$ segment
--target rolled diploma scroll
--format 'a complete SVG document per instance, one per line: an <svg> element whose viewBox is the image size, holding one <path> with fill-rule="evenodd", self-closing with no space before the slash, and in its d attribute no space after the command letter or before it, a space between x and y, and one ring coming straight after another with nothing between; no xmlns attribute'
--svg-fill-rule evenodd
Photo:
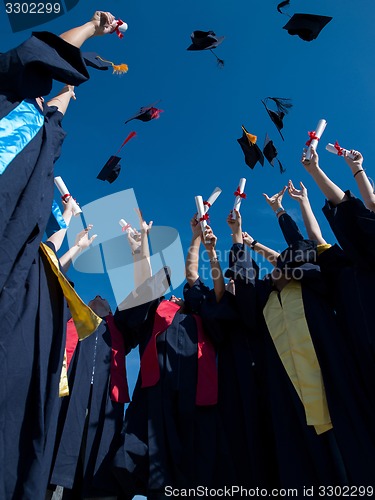
<svg viewBox="0 0 375 500"><path fill-rule="evenodd" d="M123 21L121 25L118 26L119 31L124 32L126 32L128 28L128 24Z"/></svg>
<svg viewBox="0 0 375 500"><path fill-rule="evenodd" d="M334 154L338 155L338 149L332 143L328 143L326 146L326 150ZM342 151L342 153L347 153L347 156L352 159L356 158L355 157L355 155L351 154L348 150L344 148L340 148L340 151Z"/></svg>
<svg viewBox="0 0 375 500"><path fill-rule="evenodd" d="M312 139L310 144L306 152L306 160L310 160L311 156L311 147L313 147L317 149L318 142L322 135L326 127L327 123L325 119L320 119L315 130L315 134L318 139Z"/></svg>
<svg viewBox="0 0 375 500"><path fill-rule="evenodd" d="M123 231L125 231L132 236L136 233L129 223L127 223L124 219L120 219L119 223L120 225L123 229Z"/></svg>
<svg viewBox="0 0 375 500"><path fill-rule="evenodd" d="M204 209L206 214L209 209L214 203L221 193L223 191L218 187L216 187L208 199L204 204Z"/></svg>
<svg viewBox="0 0 375 500"><path fill-rule="evenodd" d="M198 216L198 222L200 222L202 233L204 234L205 229L207 225L207 220L203 217L205 217L205 210L202 196L195 196L196 208L197 208Z"/></svg>
<svg viewBox="0 0 375 500"><path fill-rule="evenodd" d="M61 195L64 200L65 195L70 195L71 197L70 193L61 177L59 176L54 178L54 180L55 184ZM73 205L72 209L75 216L83 212L81 209L74 199L73 200Z"/></svg>
<svg viewBox="0 0 375 500"><path fill-rule="evenodd" d="M240 210L242 198L241 196L236 196L232 212L232 219L236 219L236 216L234 211L235 209L238 211ZM246 183L246 179L245 178L241 178L238 185L238 188L241 194L245 193L244 192L245 187Z"/></svg>

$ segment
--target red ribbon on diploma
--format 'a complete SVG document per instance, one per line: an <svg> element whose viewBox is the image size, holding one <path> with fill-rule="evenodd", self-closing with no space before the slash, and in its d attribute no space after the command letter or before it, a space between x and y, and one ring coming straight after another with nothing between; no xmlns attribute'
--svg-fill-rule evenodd
<svg viewBox="0 0 375 500"><path fill-rule="evenodd" d="M207 201L203 201L203 205L209 206L208 207L209 209L211 206L211 204Z"/></svg>
<svg viewBox="0 0 375 500"><path fill-rule="evenodd" d="M62 196L62 200L67 201L67 200L71 195L68 193L66 193L66 194Z"/></svg>
<svg viewBox="0 0 375 500"><path fill-rule="evenodd" d="M126 225L122 227L122 230L123 232L132 227L131 226L128 222Z"/></svg>
<svg viewBox="0 0 375 500"><path fill-rule="evenodd" d="M241 193L240 190L240 189L238 186L237 189L234 193L234 196L238 196L244 199L246 198L246 194L245 193Z"/></svg>
<svg viewBox="0 0 375 500"><path fill-rule="evenodd" d="M336 141L334 145L334 146L337 151L338 156L343 156L343 148L340 147L337 141Z"/></svg>
<svg viewBox="0 0 375 500"><path fill-rule="evenodd" d="M312 140L316 140L318 141L321 139L317 136L315 131L310 131L308 132L309 138L310 139L306 142L306 146L310 146Z"/></svg>
<svg viewBox="0 0 375 500"><path fill-rule="evenodd" d="M114 31L114 33L115 31L117 35L121 40L124 37L123 32L122 34L118 27L125 23L120 19L115 22L117 22L117 26Z"/></svg>
<svg viewBox="0 0 375 500"><path fill-rule="evenodd" d="M208 220L209 218L209 217L208 213L204 214L199 220L199 222L200 222L204 220Z"/></svg>

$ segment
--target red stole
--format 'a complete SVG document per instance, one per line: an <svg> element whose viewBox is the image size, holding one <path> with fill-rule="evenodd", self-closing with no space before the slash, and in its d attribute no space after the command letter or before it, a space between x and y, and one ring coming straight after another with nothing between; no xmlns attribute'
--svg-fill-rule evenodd
<svg viewBox="0 0 375 500"><path fill-rule="evenodd" d="M67 371L77 345L79 338L78 340L78 335L73 319L69 319L67 323L66 338L66 345L67 367Z"/></svg>
<svg viewBox="0 0 375 500"><path fill-rule="evenodd" d="M126 354L123 336L117 327L112 314L105 317L111 337L111 350L110 383L110 397L112 401L123 403L128 403L130 400L127 381L126 364Z"/></svg>
<svg viewBox="0 0 375 500"><path fill-rule="evenodd" d="M127 403L130 401L127 381L126 366L125 349L123 337L115 324L112 314L106 317L107 326L111 337L111 355L110 378L110 397L112 401L123 403ZM67 369L68 369L79 339L78 338L78 334L72 317L67 323L66 343L67 363Z"/></svg>
<svg viewBox="0 0 375 500"><path fill-rule="evenodd" d="M196 405L204 406L217 404L218 392L218 378L216 362L216 354L213 345L204 332L201 319L198 315L193 315L196 322L198 335L198 346L197 351L198 359L197 368L198 366L196 397ZM156 385L160 378L160 369L158 361L156 342L157 336L164 331L171 325L176 314L180 308L180 306L172 302L164 300L159 305L155 313L153 329L151 337L145 349L141 358L141 372L142 388L150 387Z"/></svg>

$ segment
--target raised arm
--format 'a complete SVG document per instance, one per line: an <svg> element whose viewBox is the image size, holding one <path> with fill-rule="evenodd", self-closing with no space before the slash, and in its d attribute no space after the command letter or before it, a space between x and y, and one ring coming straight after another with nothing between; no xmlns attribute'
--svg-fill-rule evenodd
<svg viewBox="0 0 375 500"><path fill-rule="evenodd" d="M247 233L242 231L242 218L240 214L237 210L234 210L237 218L233 220L230 214L227 219L227 222L232 231L232 241L234 245L239 243L244 244L248 246L259 254L266 258L272 265L276 266L276 262L279 255L279 253L271 249L260 243ZM282 213L285 213L284 209Z"/></svg>
<svg viewBox="0 0 375 500"><path fill-rule="evenodd" d="M362 197L364 203L367 208L375 213L375 200L374 187L371 183L363 167L363 157L361 153L355 150L352 150L349 152L356 156L354 159L349 158L349 157L345 151L344 157L348 165L352 172L357 184Z"/></svg>
<svg viewBox="0 0 375 500"><path fill-rule="evenodd" d="M308 197L308 193L306 188L301 181L300 184L301 190L295 188L291 180L290 180L288 184L288 192L291 198L297 201L299 204L303 219L304 223L309 239L316 241L318 245L322 244L326 244L326 242L322 235L320 227L311 207Z"/></svg>
<svg viewBox="0 0 375 500"><path fill-rule="evenodd" d="M199 276L198 270L199 258L199 249L201 242L201 238L202 234L200 225L197 221L195 216L191 219L190 223L192 231L192 239L188 251L186 259L185 268L186 279L190 287L195 283Z"/></svg>
<svg viewBox="0 0 375 500"><path fill-rule="evenodd" d="M90 21L78 27L76 27L60 35L61 38L75 47L80 48L87 39L96 36L112 33L117 26L115 18L112 14L108 12L96 11Z"/></svg>
<svg viewBox="0 0 375 500"><path fill-rule="evenodd" d="M319 165L319 157L317 153L313 147L311 147L311 156L310 160L306 160L305 153L303 153L301 161L307 172L311 175L322 192L330 203L335 206L347 200L346 194L323 172Z"/></svg>
<svg viewBox="0 0 375 500"><path fill-rule="evenodd" d="M277 218L285 239L288 245L294 244L298 241L304 240L304 236L303 236L294 220L286 212L282 205L282 200L286 190L288 186L285 186L281 191L270 197L263 193L267 203L273 211Z"/></svg>
<svg viewBox="0 0 375 500"><path fill-rule="evenodd" d="M136 289L139 286L152 276L149 244L148 235L153 225L153 221L151 221L147 224L143 218L142 212L138 209L135 209L139 218L140 224L140 232L136 232L134 236L128 233L128 239L132 252L134 263L134 285Z"/></svg>
<svg viewBox="0 0 375 500"><path fill-rule="evenodd" d="M220 263L217 256L216 249L217 238L214 234L211 227L207 225L205 230L203 242L208 255L211 268L211 276L213 281L216 300L216 302L220 302L224 294L225 290L225 286L224 279Z"/></svg>
<svg viewBox="0 0 375 500"><path fill-rule="evenodd" d="M69 85L65 85L59 93L55 97L48 101L48 106L56 106L60 112L64 115L67 109L71 99L76 100L76 98L74 90L74 86Z"/></svg>
<svg viewBox="0 0 375 500"><path fill-rule="evenodd" d="M67 272L73 259L81 252L90 246L98 235L94 234L90 239L88 233L92 229L93 225L89 225L86 229L77 234L76 238L75 243L59 260L64 272Z"/></svg>
<svg viewBox="0 0 375 500"><path fill-rule="evenodd" d="M243 238L243 242L257 253L265 258L269 262L274 266L276 266L277 260L280 254L274 250L262 244L256 240L246 232L242 233Z"/></svg>

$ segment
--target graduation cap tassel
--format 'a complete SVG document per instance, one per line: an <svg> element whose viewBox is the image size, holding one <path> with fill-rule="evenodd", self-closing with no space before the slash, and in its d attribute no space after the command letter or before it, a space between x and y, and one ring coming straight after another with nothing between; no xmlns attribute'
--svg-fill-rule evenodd
<svg viewBox="0 0 375 500"><path fill-rule="evenodd" d="M225 63L225 61L219 58L212 50L211 48L210 51L213 54L217 60L217 65L221 68L223 68Z"/></svg>
<svg viewBox="0 0 375 500"><path fill-rule="evenodd" d="M286 15L290 18L291 17L290 15L283 12L282 11L281 9L285 7L290 5L290 0L285 0L283 1L277 5L277 9L280 14Z"/></svg>
<svg viewBox="0 0 375 500"><path fill-rule="evenodd" d="M131 139L137 135L135 131L131 131L120 147L116 153L116 155L118 154L125 144L131 140Z"/></svg>
<svg viewBox="0 0 375 500"><path fill-rule="evenodd" d="M112 65L113 69L113 74L123 74L127 72L128 70L128 65L127 65L123 63L119 65L117 65L110 61L104 59L99 56L96 57L103 62L107 63Z"/></svg>
<svg viewBox="0 0 375 500"><path fill-rule="evenodd" d="M290 98L270 97L270 99L274 101L277 107L278 112L282 112L286 114L290 111L288 110L293 107L293 105Z"/></svg>
<svg viewBox="0 0 375 500"><path fill-rule="evenodd" d="M286 172L286 169L284 169L279 159L277 158L276 158L278 162L280 171L280 174L282 174Z"/></svg>

